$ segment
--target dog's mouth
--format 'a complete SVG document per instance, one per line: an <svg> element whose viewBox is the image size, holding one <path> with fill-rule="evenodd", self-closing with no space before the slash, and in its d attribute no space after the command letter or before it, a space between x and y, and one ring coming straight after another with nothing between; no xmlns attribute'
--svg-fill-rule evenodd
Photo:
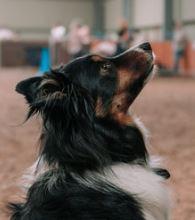
<svg viewBox="0 0 195 220"><path fill-rule="evenodd" d="M149 70L148 69L146 80L145 78L144 85L145 85L155 76L157 67L154 63L153 61L151 64L151 66Z"/></svg>
<svg viewBox="0 0 195 220"><path fill-rule="evenodd" d="M151 66L148 71L147 73L148 77L152 72L154 68L154 64L152 62Z"/></svg>

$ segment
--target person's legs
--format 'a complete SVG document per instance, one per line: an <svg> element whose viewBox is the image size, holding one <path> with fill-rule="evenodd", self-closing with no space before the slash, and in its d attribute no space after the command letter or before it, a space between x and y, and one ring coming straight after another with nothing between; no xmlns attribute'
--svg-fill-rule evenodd
<svg viewBox="0 0 195 220"><path fill-rule="evenodd" d="M174 64L173 68L174 74L177 74L178 73L179 61L179 55L177 50L174 54Z"/></svg>
<svg viewBox="0 0 195 220"><path fill-rule="evenodd" d="M183 54L183 51L179 50L180 51L175 51L174 56L174 67L173 68L174 74L178 74L179 72L179 65L180 61L183 56L184 52Z"/></svg>

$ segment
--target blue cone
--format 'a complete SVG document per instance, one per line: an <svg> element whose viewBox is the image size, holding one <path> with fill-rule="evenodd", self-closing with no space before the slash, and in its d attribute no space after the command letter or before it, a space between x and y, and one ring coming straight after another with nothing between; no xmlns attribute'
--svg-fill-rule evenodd
<svg viewBox="0 0 195 220"><path fill-rule="evenodd" d="M43 74L45 72L49 71L50 67L50 56L49 49L47 48L42 48L41 50L40 59L39 74Z"/></svg>

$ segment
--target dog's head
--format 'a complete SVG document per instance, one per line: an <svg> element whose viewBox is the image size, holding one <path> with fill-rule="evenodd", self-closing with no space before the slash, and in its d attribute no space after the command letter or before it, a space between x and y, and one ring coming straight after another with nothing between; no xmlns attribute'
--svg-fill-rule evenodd
<svg viewBox="0 0 195 220"><path fill-rule="evenodd" d="M36 77L25 80L19 83L16 88L17 91L25 96L31 108L30 114L37 111L48 117L63 113L68 115L61 115L61 117L66 117L75 119L78 117L84 119L94 117L109 117L117 121L122 124L131 122L127 115L127 110L142 89L153 69L153 59L151 47L149 43L145 43L130 49L116 57L107 58L97 55L91 55L79 58L68 64L40 77Z"/></svg>
<svg viewBox="0 0 195 220"><path fill-rule="evenodd" d="M142 89L153 71L153 57L151 47L149 43L145 43L131 49L118 56L110 58L106 58L98 55L91 55L79 58L68 64L50 72L40 77L35 77L22 81L17 85L16 90L20 93L24 95L30 106L29 117L36 113L41 113L44 123L42 151L41 153L49 164L60 165L76 170L97 169L114 162L127 162L135 160L147 161L147 153L141 132L133 123L132 119L127 113L129 107ZM168 171L158 168L153 168L154 172L166 178L170 177Z"/></svg>

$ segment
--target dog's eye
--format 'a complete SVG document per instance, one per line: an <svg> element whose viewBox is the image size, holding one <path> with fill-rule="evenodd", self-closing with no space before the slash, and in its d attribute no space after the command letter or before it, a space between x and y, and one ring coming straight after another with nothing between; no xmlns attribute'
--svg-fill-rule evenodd
<svg viewBox="0 0 195 220"><path fill-rule="evenodd" d="M110 63L106 63L102 65L102 69L105 70L109 70L111 68L111 64Z"/></svg>
<svg viewBox="0 0 195 220"><path fill-rule="evenodd" d="M104 63L101 67L101 74L104 75L108 74L110 69L111 69L111 64L109 63Z"/></svg>

